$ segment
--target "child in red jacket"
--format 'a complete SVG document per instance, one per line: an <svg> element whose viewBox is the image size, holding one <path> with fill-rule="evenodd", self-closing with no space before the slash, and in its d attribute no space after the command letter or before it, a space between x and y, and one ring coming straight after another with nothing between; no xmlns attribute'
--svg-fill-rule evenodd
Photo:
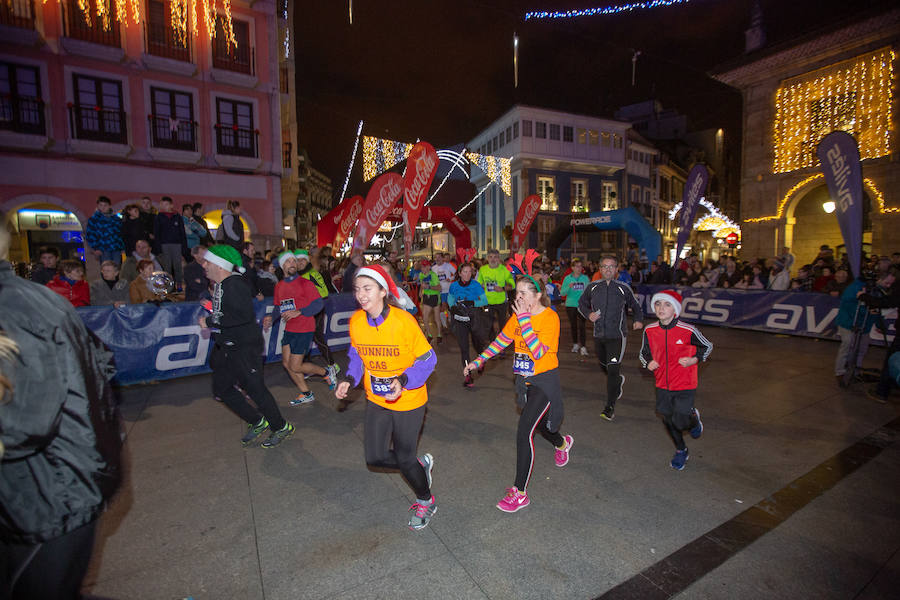
<svg viewBox="0 0 900 600"><path fill-rule="evenodd" d="M690 430L691 438L698 439L704 430L699 412L694 406L694 402L698 379L697 363L708 358L713 346L695 326L678 320L682 307L682 296L673 290L664 290L654 294L650 300L659 322L644 327L640 358L642 365L654 372L656 384L656 410L662 417L667 430L676 446L676 452L670 463L671 468L682 470L689 456L682 434L682 430Z"/></svg>
<svg viewBox="0 0 900 600"><path fill-rule="evenodd" d="M61 268L62 274L59 274L47 283L47 287L64 297L75 307L90 306L90 290L89 285L84 279L85 272L84 267L80 261L76 260L66 260L61 262Z"/></svg>

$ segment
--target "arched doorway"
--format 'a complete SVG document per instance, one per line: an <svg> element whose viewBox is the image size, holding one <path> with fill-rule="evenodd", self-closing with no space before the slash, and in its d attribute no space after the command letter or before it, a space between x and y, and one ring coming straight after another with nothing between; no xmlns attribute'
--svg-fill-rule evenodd
<svg viewBox="0 0 900 600"><path fill-rule="evenodd" d="M831 198L826 185L822 183L810 188L805 194L799 195L788 207L786 215L785 243L797 258L797 266L808 263L818 254L820 246L826 244L836 250L836 256L843 254L837 250L843 248L844 242L835 213L826 212L825 205ZM863 251L868 252L871 247L872 236L871 217L872 203L868 191L864 189L863 200Z"/></svg>
<svg viewBox="0 0 900 600"><path fill-rule="evenodd" d="M0 224L5 227L9 223L12 232L9 256L9 260L14 263L35 263L39 257L39 249L44 246L54 247L59 251L61 259L76 259L84 261L85 256L83 232L87 219L85 215L59 198L38 194L15 197L2 203L2 207L6 214L7 223Z"/></svg>

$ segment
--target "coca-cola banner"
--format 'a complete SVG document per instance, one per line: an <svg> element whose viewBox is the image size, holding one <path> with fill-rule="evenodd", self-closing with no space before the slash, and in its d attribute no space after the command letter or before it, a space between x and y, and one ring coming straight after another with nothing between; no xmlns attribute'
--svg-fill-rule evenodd
<svg viewBox="0 0 900 600"><path fill-rule="evenodd" d="M446 229L454 236L455 246L458 248L467 248L471 246L471 231L455 213L451 208L444 206L436 206L431 205L423 207L420 217L423 221L434 223L443 223ZM403 212L402 207L396 207L388 213L386 220L395 221L401 221Z"/></svg>
<svg viewBox="0 0 900 600"><path fill-rule="evenodd" d="M346 242L351 235L362 212L365 201L362 196L357 195L351 198L347 206L342 213L335 239L335 244L339 246Z"/></svg>
<svg viewBox="0 0 900 600"><path fill-rule="evenodd" d="M321 247L335 243L337 238L341 237L340 233L342 229L344 230L342 240L346 239L361 211L364 200L361 196L356 196L344 199L341 203L326 214L317 224L317 245ZM349 216L353 212L357 213L353 216L353 221L349 223L349 226L345 226L345 216ZM356 206L355 212L352 208Z"/></svg>
<svg viewBox="0 0 900 600"><path fill-rule="evenodd" d="M419 216L436 173L439 161L436 151L429 143L423 141L415 144L411 150L407 160L407 166L403 181L403 191L404 205L403 217L405 228L404 238L406 251L408 257L413 241L415 227L419 220Z"/></svg>
<svg viewBox="0 0 900 600"><path fill-rule="evenodd" d="M524 199L517 213L513 227L512 243L510 249L512 251L518 251L524 242L527 234L540 208L542 200L540 196L533 194Z"/></svg>
<svg viewBox="0 0 900 600"><path fill-rule="evenodd" d="M396 173L384 173L375 180L367 195L362 212L359 217L357 232L353 244L352 253L359 253L365 250L390 211L397 203L403 192L403 177Z"/></svg>

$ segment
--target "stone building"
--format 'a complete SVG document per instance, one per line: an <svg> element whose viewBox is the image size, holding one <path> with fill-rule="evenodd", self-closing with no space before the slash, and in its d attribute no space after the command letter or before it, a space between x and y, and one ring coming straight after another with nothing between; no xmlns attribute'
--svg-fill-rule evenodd
<svg viewBox="0 0 900 600"><path fill-rule="evenodd" d="M744 256L774 256L784 245L792 248L799 265L812 260L822 243L842 251L843 243L835 216L828 213L830 197L815 153L819 140L833 130L846 130L856 138L860 148L865 198L864 251L881 254L900 250L900 168L897 163L897 105L893 70L900 36L900 8L885 12L862 14L852 23L844 22L779 45L764 46L761 13L755 14L753 26L747 31L748 51L741 59L717 68L713 76L743 92L743 129L741 183L742 244Z"/></svg>

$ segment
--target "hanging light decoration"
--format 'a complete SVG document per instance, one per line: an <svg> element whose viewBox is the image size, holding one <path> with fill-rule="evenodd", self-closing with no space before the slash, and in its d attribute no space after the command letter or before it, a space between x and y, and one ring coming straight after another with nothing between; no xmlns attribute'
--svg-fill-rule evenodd
<svg viewBox="0 0 900 600"><path fill-rule="evenodd" d="M217 34L216 19L221 17L223 30L230 47L238 48L232 22L231 9L231 0L220 0L222 15L217 15L216 0L171 0L170 5L171 18L170 22L176 43L187 45L189 35L200 37L200 21L204 23L209 40L215 38ZM125 25L129 23L140 24L142 20L140 0L95 0L92 11L90 0L76 0L75 4L87 27L94 27L94 22L108 32L115 23ZM49 0L42 0L42 4L46 4Z"/></svg>

